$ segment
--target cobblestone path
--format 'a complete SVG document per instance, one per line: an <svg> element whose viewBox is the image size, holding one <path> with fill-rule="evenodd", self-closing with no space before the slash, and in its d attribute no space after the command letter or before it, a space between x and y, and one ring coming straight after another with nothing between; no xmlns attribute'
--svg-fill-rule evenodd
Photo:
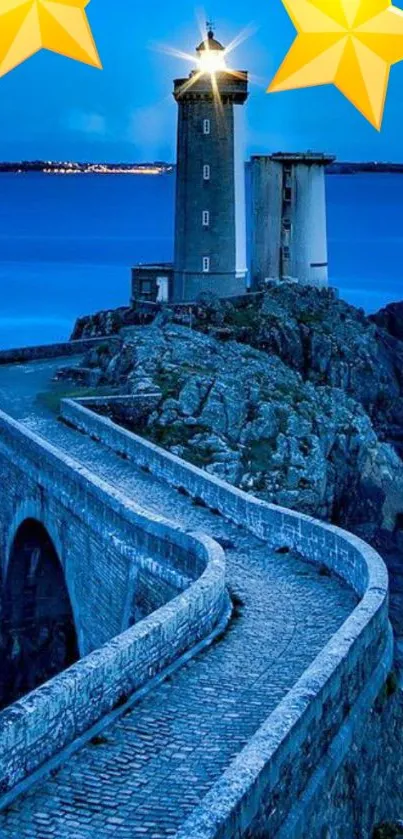
<svg viewBox="0 0 403 839"><path fill-rule="evenodd" d="M228 584L239 605L224 637L177 672L110 727L95 742L85 745L53 776L45 779L0 815L0 838L103 839L107 837L161 839L174 835L182 823L352 610L356 601L351 591L334 578L319 575L315 568L290 555L275 554L261 541L203 508L96 443L66 427L35 407L32 397L34 377L16 409L10 400L10 375L19 394L25 392L14 379L24 376L24 367L0 370L0 408L15 414L30 426L140 503L190 527L208 532L225 547L228 569ZM38 365L38 379L60 364Z"/></svg>

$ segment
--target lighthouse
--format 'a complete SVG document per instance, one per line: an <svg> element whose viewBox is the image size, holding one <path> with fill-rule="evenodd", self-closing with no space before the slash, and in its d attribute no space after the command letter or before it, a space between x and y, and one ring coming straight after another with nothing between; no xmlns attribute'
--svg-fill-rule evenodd
<svg viewBox="0 0 403 839"><path fill-rule="evenodd" d="M312 152L284 152L252 156L250 170L250 246L251 278L247 277L245 205L245 168L241 126L242 108L248 97L248 71L229 68L230 48L226 48L215 36L213 25L207 24L205 39L196 47L195 65L189 76L174 80L174 95L178 108L174 261L167 263L139 264L132 269L132 303L152 315L155 306L197 302L203 292L209 292L221 299L238 297L249 291L260 291L273 282L296 282L321 288L328 285L325 169L335 159L327 154Z"/></svg>
<svg viewBox="0 0 403 839"><path fill-rule="evenodd" d="M206 36L196 49L196 66L188 78L177 79L174 84L174 96L178 106L177 167L173 301L195 301L202 292L212 292L222 299L245 293L246 288L245 182L243 150L237 142L235 106L244 104L248 96L248 73L227 68L226 48L215 38L213 28L209 24Z"/></svg>

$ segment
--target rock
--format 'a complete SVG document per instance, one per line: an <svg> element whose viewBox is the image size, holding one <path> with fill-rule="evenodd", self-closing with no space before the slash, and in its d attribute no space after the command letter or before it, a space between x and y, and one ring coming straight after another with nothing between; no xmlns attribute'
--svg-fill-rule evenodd
<svg viewBox="0 0 403 839"><path fill-rule="evenodd" d="M338 299L332 290L319 290L294 284L273 286L266 294L258 295L241 308L222 306L221 321L232 330L235 339L278 357L290 368L299 371L305 380L342 389L363 405L383 439L390 439L398 448L402 445L401 434L403 411L402 399L403 377L403 342L395 340L403 337L403 304L393 304L377 316L366 318L363 312ZM207 329L205 309L198 327ZM212 329L217 317L210 303Z"/></svg>
<svg viewBox="0 0 403 839"><path fill-rule="evenodd" d="M171 446L170 449L171 453L178 456L179 457L183 457L185 453L185 450L183 446L179 445L174 445L176 446Z"/></svg>
<svg viewBox="0 0 403 839"><path fill-rule="evenodd" d="M109 362L106 371L106 375L108 380L116 384L126 381L133 369L137 361L135 345L131 343L123 343L121 349L112 358Z"/></svg>
<svg viewBox="0 0 403 839"><path fill-rule="evenodd" d="M377 313L369 317L369 320L401 341L403 341L403 302L393 302L382 309Z"/></svg>
<svg viewBox="0 0 403 839"><path fill-rule="evenodd" d="M403 445L403 343L355 308L338 299L333 292L288 284L271 288L267 293L244 299L239 307L210 298L201 301L194 311L193 328L162 318L148 327L124 327L106 369L108 381L123 392L146 395L151 392L160 397L148 419L146 433L151 439L214 474L268 500L346 526L370 537L374 543L387 538L397 545L403 522L403 467L398 445ZM219 340L219 333L228 327L235 340Z"/></svg>
<svg viewBox="0 0 403 839"><path fill-rule="evenodd" d="M70 367L66 366L58 370L54 378L55 381L67 381L83 387L89 387L94 388L103 383L103 374L101 368Z"/></svg>
<svg viewBox="0 0 403 839"><path fill-rule="evenodd" d="M177 420L178 416L177 411L172 409L164 409L158 418L158 423L159 427L164 427L172 425Z"/></svg>
<svg viewBox="0 0 403 839"><path fill-rule="evenodd" d="M197 376L189 379L186 382L179 395L179 405L181 413L185 416L191 417L195 414L199 414L203 403L211 390L213 379L206 377Z"/></svg>
<svg viewBox="0 0 403 839"><path fill-rule="evenodd" d="M125 327L136 324L141 324L150 323L155 316L137 311L134 307L121 307L117 309L102 311L95 314L82 317L77 320L71 336L71 340L77 340L83 338L101 337L105 336L118 335Z"/></svg>
<svg viewBox="0 0 403 839"><path fill-rule="evenodd" d="M135 382L131 390L132 395L136 396L150 394L161 394L160 390L153 380L148 378L143 378L145 379L140 379Z"/></svg>
<svg viewBox="0 0 403 839"><path fill-rule="evenodd" d="M397 822L392 822L380 824L375 827L372 835L372 839L398 839L398 837L403 837L403 821L395 821Z"/></svg>
<svg viewBox="0 0 403 839"><path fill-rule="evenodd" d="M242 431L241 438L242 442L265 439L268 440L277 438L280 432L281 424L281 404L275 403L269 403L263 402L255 405L253 413L257 416L251 422L247 423Z"/></svg>

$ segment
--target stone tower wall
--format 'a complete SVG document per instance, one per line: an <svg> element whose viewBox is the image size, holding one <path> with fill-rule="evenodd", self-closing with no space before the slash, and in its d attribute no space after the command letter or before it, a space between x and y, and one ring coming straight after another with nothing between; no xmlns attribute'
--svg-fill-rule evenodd
<svg viewBox="0 0 403 839"><path fill-rule="evenodd" d="M227 72L216 74L217 85L221 101L214 97L211 80L203 78L181 95L181 85L186 86L187 82L182 80L176 83L175 94L179 106L177 152L174 301L188 300L193 302L204 291L216 293L219 297L228 297L245 293L245 275L237 277L237 249L236 184L240 175L236 165L234 127L234 104L241 104L246 98L247 78L234 81ZM203 257L210 257L210 270L203 273ZM209 226L203 226L203 211L209 211ZM210 166L210 179L204 179L203 166ZM203 133L204 120L209 120L210 133Z"/></svg>
<svg viewBox="0 0 403 839"><path fill-rule="evenodd" d="M282 193L283 171L281 164L273 161L269 156L252 157L251 178L252 204L252 253L251 270L252 286L255 290L268 279L278 279L280 275L280 250L282 207Z"/></svg>
<svg viewBox="0 0 403 839"><path fill-rule="evenodd" d="M252 288L256 290L267 280L292 280L317 287L326 287L328 283L328 269L325 180L325 165L329 159L311 159L307 156L272 155L252 157Z"/></svg>
<svg viewBox="0 0 403 839"><path fill-rule="evenodd" d="M326 218L325 175L324 165L315 164L311 165L299 164L293 167L293 195L291 209L292 230L290 248L290 274L302 283L318 287L326 287L328 283L328 264Z"/></svg>

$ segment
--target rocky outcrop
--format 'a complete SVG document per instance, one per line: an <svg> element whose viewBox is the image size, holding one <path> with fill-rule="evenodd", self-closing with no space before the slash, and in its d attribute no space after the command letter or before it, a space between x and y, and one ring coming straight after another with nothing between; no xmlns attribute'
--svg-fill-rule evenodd
<svg viewBox="0 0 403 839"><path fill-rule="evenodd" d="M197 321L198 328L228 333L226 337L248 344L278 357L289 367L298 371L305 381L341 389L364 407L369 416L380 439L392 442L401 453L403 444L403 344L396 336L399 331L397 313L403 309L403 304L393 304L389 313L394 312L394 333L385 330L359 310L339 299L332 290L318 290L291 284L274 287L266 294L251 298L251 302L242 308L206 300ZM386 323L385 319L380 318L380 324Z"/></svg>
<svg viewBox="0 0 403 839"><path fill-rule="evenodd" d="M91 338L109 336L118 334L123 327L135 324L144 323L148 323L154 319L150 315L135 312L133 308L129 307L122 307L117 309L101 311L94 314L81 317L77 320L70 340L76 340L84 338Z"/></svg>
<svg viewBox="0 0 403 839"><path fill-rule="evenodd" d="M356 382L354 387L343 387L342 364L337 355L343 342L340 335L330 339L330 351L324 355L326 331L321 323L309 342L319 348L312 364L308 366L301 334L306 334L277 313L276 322L266 314L276 302L264 299L258 313L253 342L262 346L258 349L240 340L221 341L206 332L215 324L203 324L200 332L159 318L153 326L122 329L120 349L91 352L82 364L104 385L112 385L127 394L159 393L159 402L148 418L145 433L153 440L209 471L267 500L352 527L373 541L382 531L393 535L403 513L403 466L397 452L382 439L370 414L365 408L365 396L370 393L369 379L365 384L350 371L349 382ZM357 322L357 358L375 367L375 326L369 325L360 313L350 315L351 323L347 323L347 305L335 302L340 313L345 306L344 357L353 357L353 325ZM391 392L400 393L392 359L385 357L383 364L390 378L377 369L376 387L387 380ZM279 339L276 353L268 344L269 336L279 335L280 322L284 343ZM335 298L317 293L320 306ZM252 317L247 308L237 315L239 320ZM227 311L224 316L228 322L236 317ZM383 344L376 358L383 358ZM236 330L250 328L238 323ZM364 351L365 341L371 348Z"/></svg>
<svg viewBox="0 0 403 839"><path fill-rule="evenodd" d="M374 315L370 315L369 320L371 321L394 337L403 342L403 302L393 302Z"/></svg>

